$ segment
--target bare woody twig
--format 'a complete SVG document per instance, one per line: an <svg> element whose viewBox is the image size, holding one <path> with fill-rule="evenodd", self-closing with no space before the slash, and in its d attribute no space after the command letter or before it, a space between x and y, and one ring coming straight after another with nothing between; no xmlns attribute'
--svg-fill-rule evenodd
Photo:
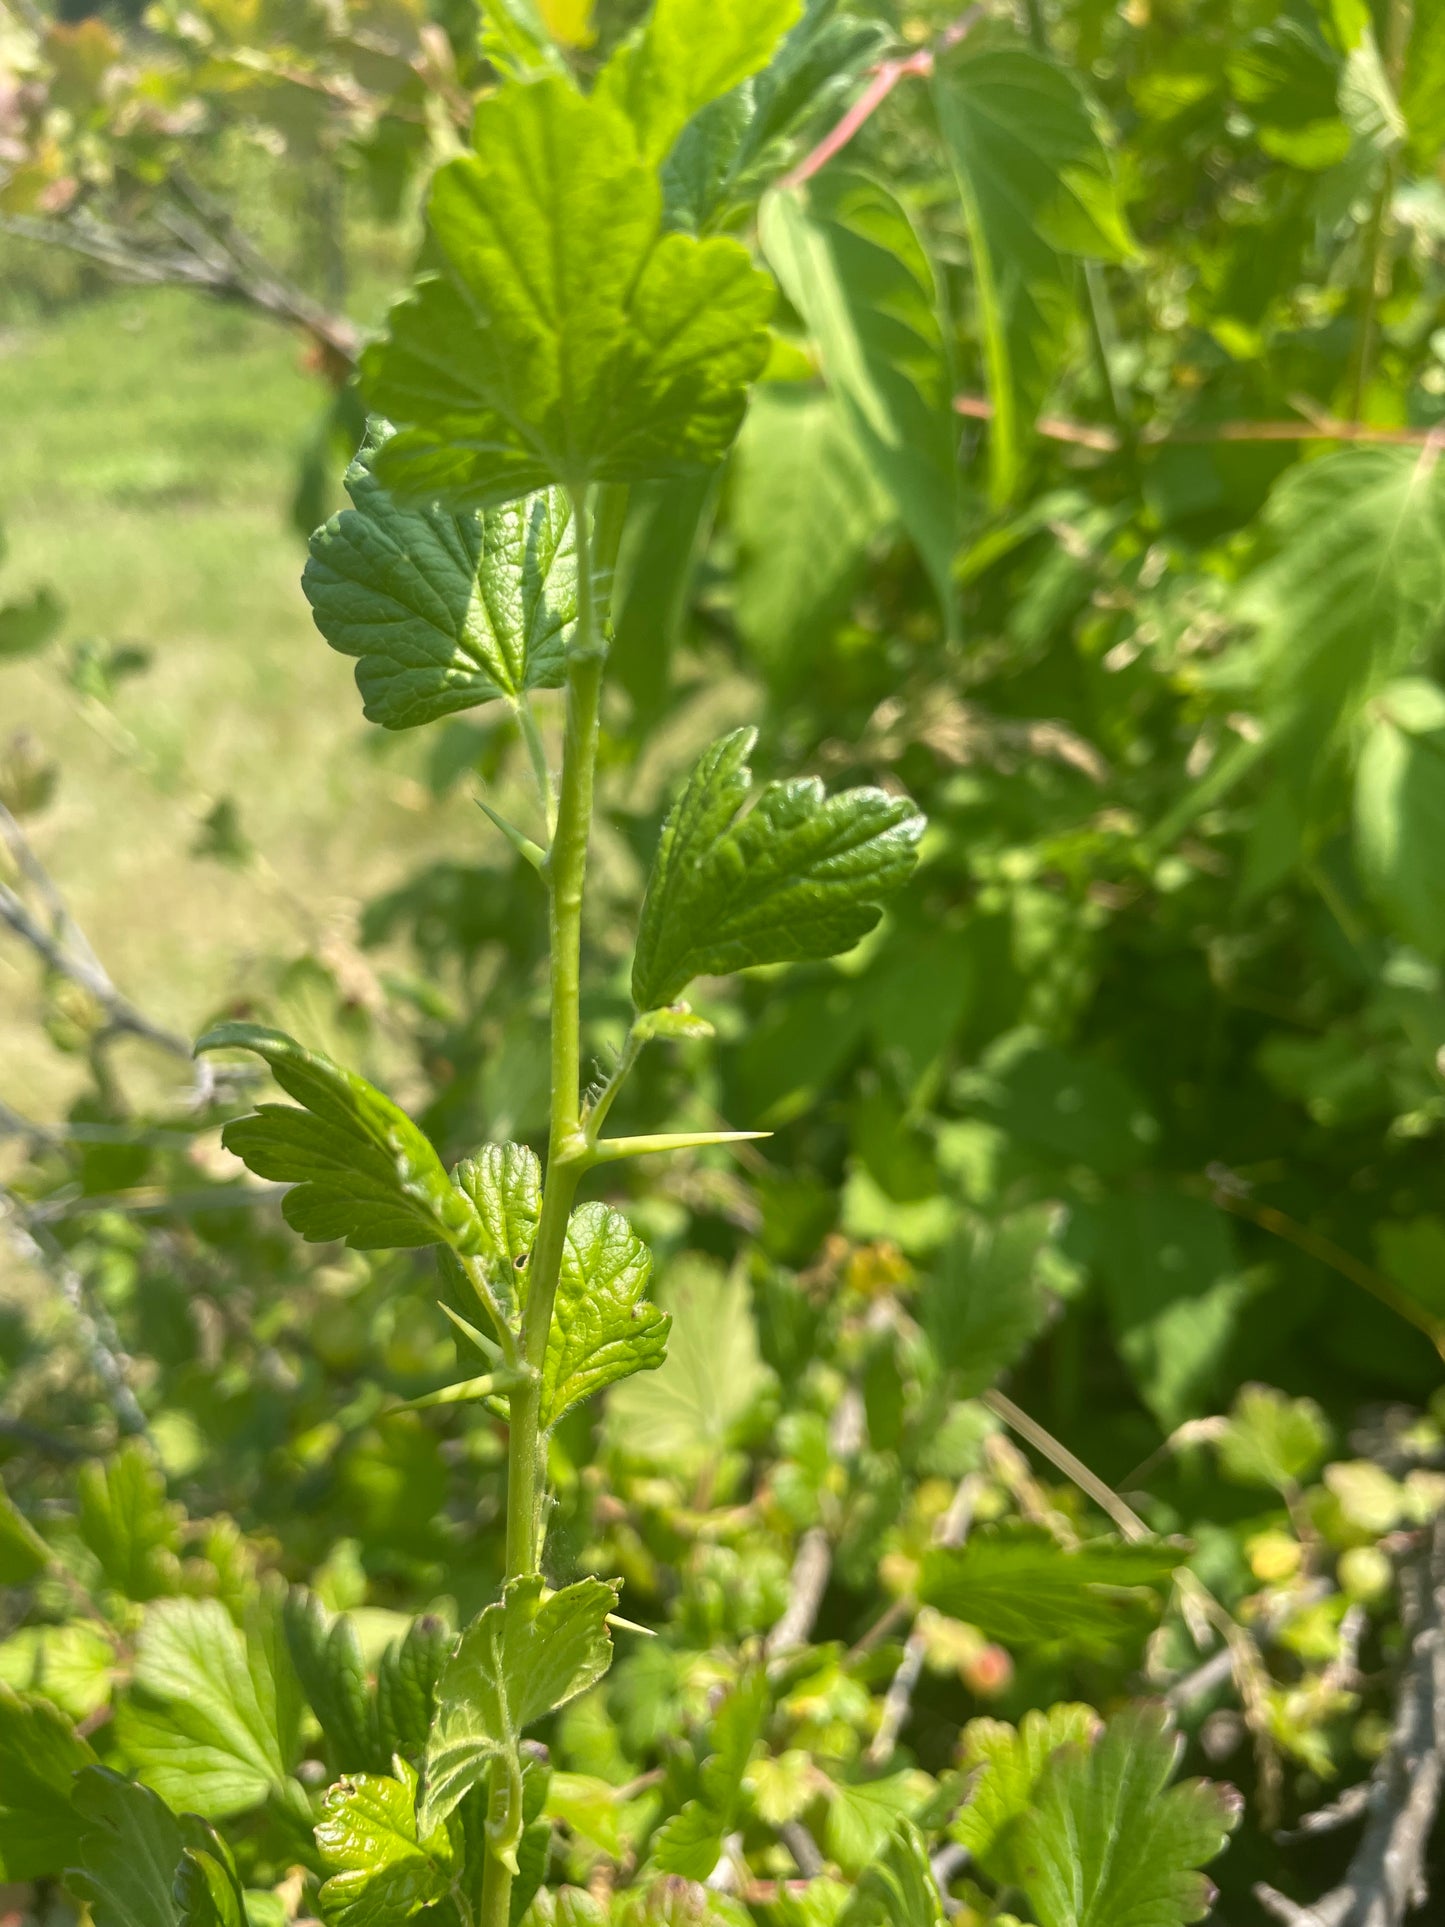
<svg viewBox="0 0 1445 1927"><path fill-rule="evenodd" d="M926 1655L926 1638L915 1626L904 1646L904 1652L885 1696L878 1727L864 1756L869 1766L880 1766L891 1756L898 1737L909 1716ZM959 1482L949 1507L938 1521L933 1534L933 1545L946 1548L962 1546L968 1536L980 1482L978 1474L968 1473Z"/></svg>
<svg viewBox="0 0 1445 1927"><path fill-rule="evenodd" d="M823 1525L810 1527L799 1542L790 1576L787 1606L767 1637L764 1653L771 1662L807 1644L831 1576L833 1553L831 1538ZM863 1442L864 1406L856 1387L848 1386L840 1398L829 1425L829 1451L834 1460L845 1461L855 1457Z"/></svg>
<svg viewBox="0 0 1445 1927"><path fill-rule="evenodd" d="M1392 1738L1369 1783L1366 1828L1343 1881L1319 1900L1304 1907L1261 1882L1255 1895L1273 1918L1289 1927L1401 1927L1407 1916L1428 1898L1425 1881L1428 1847L1445 1779L1445 1514L1437 1515L1409 1581L1411 1644L1401 1678Z"/></svg>

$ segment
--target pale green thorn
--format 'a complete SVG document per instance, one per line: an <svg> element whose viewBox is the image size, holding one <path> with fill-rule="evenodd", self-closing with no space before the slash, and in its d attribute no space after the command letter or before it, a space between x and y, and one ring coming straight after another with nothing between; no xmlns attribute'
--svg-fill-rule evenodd
<svg viewBox="0 0 1445 1927"><path fill-rule="evenodd" d="M477 805L503 835L514 850L519 855L541 874L544 870L547 859L547 853L515 825L497 811L484 798L476 797Z"/></svg>
<svg viewBox="0 0 1445 1927"><path fill-rule="evenodd" d="M480 1400L515 1389L523 1380L520 1374L503 1371L457 1382L403 1404L393 1410L416 1412L433 1408Z"/></svg>
<svg viewBox="0 0 1445 1927"><path fill-rule="evenodd" d="M593 1147L589 1163L604 1163L652 1153L667 1152L761 1140L773 1135L767 1131L704 1131L616 1137L602 1140Z"/></svg>
<svg viewBox="0 0 1445 1927"><path fill-rule="evenodd" d="M453 1325L486 1359L493 1360L502 1356L502 1349L496 1342L470 1323L443 1301L437 1300L438 1306Z"/></svg>

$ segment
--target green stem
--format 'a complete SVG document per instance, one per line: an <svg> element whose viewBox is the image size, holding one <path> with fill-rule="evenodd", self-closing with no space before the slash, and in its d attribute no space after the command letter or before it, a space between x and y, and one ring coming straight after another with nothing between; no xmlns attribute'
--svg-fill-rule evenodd
<svg viewBox="0 0 1445 1927"><path fill-rule="evenodd" d="M552 844L543 870L549 890L551 962L550 1013L551 1103L548 1153L541 1218L529 1266L521 1345L523 1378L510 1397L505 1577L509 1580L539 1572L542 1535L543 1483L541 1413L542 1379L571 1206L591 1153L581 1126L580 958L582 906L592 812L601 687L606 645L594 574L590 509L580 490L574 492L579 594L578 624L568 663L563 761ZM485 1859L478 1927L508 1927L513 1875L490 1851Z"/></svg>
<svg viewBox="0 0 1445 1927"><path fill-rule="evenodd" d="M552 775L538 723L527 697L523 695L514 705L514 714L528 754L543 810L549 838L555 830L557 804Z"/></svg>
<svg viewBox="0 0 1445 1927"><path fill-rule="evenodd" d="M1384 268L1384 258L1387 240L1386 223L1395 185L1395 164L1392 158L1385 162L1382 180L1372 208L1364 245L1364 279L1362 288L1359 325L1350 381L1349 419L1358 425L1363 417L1372 364L1380 281Z"/></svg>

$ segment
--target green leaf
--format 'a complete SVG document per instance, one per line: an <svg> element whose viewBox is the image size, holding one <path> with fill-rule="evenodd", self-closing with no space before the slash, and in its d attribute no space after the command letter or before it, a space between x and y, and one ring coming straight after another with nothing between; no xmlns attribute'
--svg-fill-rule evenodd
<svg viewBox="0 0 1445 1927"><path fill-rule="evenodd" d="M540 1424L549 1430L568 1410L606 1386L644 1370L655 1370L663 1364L671 1318L643 1298L651 1272L651 1255L624 1216L600 1203L590 1202L578 1207L570 1216L543 1373Z"/></svg>
<svg viewBox="0 0 1445 1927"><path fill-rule="evenodd" d="M107 1461L87 1463L77 1475L78 1534L101 1568L102 1584L141 1604L177 1589L178 1575L179 1525L182 1509L167 1502L165 1477L145 1447L132 1440Z"/></svg>
<svg viewBox="0 0 1445 1927"><path fill-rule="evenodd" d="M927 1845L917 1826L907 1817L899 1823L881 1854L866 1867L837 1917L836 1927L937 1927L943 1918L939 1886L933 1875Z"/></svg>
<svg viewBox="0 0 1445 1927"><path fill-rule="evenodd" d="M500 73L523 80L542 74L567 72L566 62L552 38L536 0L481 0L482 21L479 36L479 51Z"/></svg>
<svg viewBox="0 0 1445 1927"><path fill-rule="evenodd" d="M59 630L65 615L65 606L50 588L42 586L25 599L0 607L0 663L17 660L36 653L47 645Z"/></svg>
<svg viewBox="0 0 1445 1927"><path fill-rule="evenodd" d="M193 1815L182 1815L181 1830L188 1843L181 1856L172 1892L178 1912L178 1927L249 1927L247 1902L230 1849L213 1827Z"/></svg>
<svg viewBox="0 0 1445 1927"><path fill-rule="evenodd" d="M399 1753L409 1757L419 1757L424 1749L433 1716L436 1687L455 1637L440 1616L426 1613L414 1620L404 1636L388 1645L377 1666L376 1691L377 1749L388 1757Z"/></svg>
<svg viewBox="0 0 1445 1927"><path fill-rule="evenodd" d="M1295 1399L1264 1385L1248 1384L1238 1392L1218 1448L1221 1468L1227 1477L1241 1484L1271 1488L1284 1495L1297 1491L1310 1479L1326 1456L1331 1442L1330 1428L1320 1407L1310 1398Z"/></svg>
<svg viewBox="0 0 1445 1927"><path fill-rule="evenodd" d="M289 1591L283 1609L283 1624L288 1651L303 1694L316 1717L336 1760L359 1767L376 1763L372 1700L365 1664L355 1626L346 1614L338 1614L333 1621L317 1595L297 1586Z"/></svg>
<svg viewBox="0 0 1445 1927"><path fill-rule="evenodd" d="M1274 727L1307 726L1321 749L1352 723L1364 703L1407 669L1437 630L1445 610L1445 465L1425 463L1411 450L1384 448L1347 449L1290 469L1272 493L1262 518L1262 532L1272 554L1244 580L1233 607L1239 620L1256 625L1257 637L1240 655L1240 673L1252 671L1259 699Z"/></svg>
<svg viewBox="0 0 1445 1927"><path fill-rule="evenodd" d="M0 1681L0 1878L13 1882L52 1877L61 1871L74 1842L75 1818L71 1804L73 1774L96 1759L91 1747L49 1702L16 1691Z"/></svg>
<svg viewBox="0 0 1445 1927"><path fill-rule="evenodd" d="M1072 1226L1102 1277L1110 1321L1121 1354L1143 1399L1166 1434L1188 1418L1215 1409L1222 1369L1250 1295L1250 1284L1239 1264L1226 1214L1206 1201L1160 1191L1105 1198L1076 1212Z"/></svg>
<svg viewBox="0 0 1445 1927"><path fill-rule="evenodd" d="M766 66L781 38L798 20L802 0L655 0L640 32L616 51L597 79L597 95L625 111L634 126L643 158L655 165L664 159L693 115Z"/></svg>
<svg viewBox="0 0 1445 1927"><path fill-rule="evenodd" d="M959 1765L972 1775L967 1802L949 1827L950 1837L967 1848L973 1862L992 1879L1006 1886L1019 1884L1012 1843L1017 1826L1032 1804L1035 1788L1048 1761L1061 1745L1086 1743L1100 1722L1092 1707L1061 1702L1045 1710L1029 1709L1016 1728L992 1718L972 1719L964 1729Z"/></svg>
<svg viewBox="0 0 1445 1927"><path fill-rule="evenodd" d="M1047 1322L1052 1301L1046 1287L1046 1272L1041 1260L1056 1236L1059 1211L1052 1205L1026 1207L994 1222L973 1215L950 1239L931 1269L923 1289L922 1318L940 1364L958 1376L954 1388L960 1397L975 1397L1017 1362Z"/></svg>
<svg viewBox="0 0 1445 1927"><path fill-rule="evenodd" d="M0 1586L16 1587L26 1584L46 1569L51 1559L49 1547L17 1507L0 1483Z"/></svg>
<svg viewBox="0 0 1445 1927"><path fill-rule="evenodd" d="M1043 1533L1029 1529L987 1529L974 1533L962 1548L932 1548L924 1555L919 1582L919 1600L976 1627L988 1638L1019 1648L1065 1641L1084 1653L1105 1654L1133 1642L1157 1620L1173 1571L1182 1563L1182 1551L1167 1544L1100 1540L1067 1550Z"/></svg>
<svg viewBox="0 0 1445 1927"><path fill-rule="evenodd" d="M1076 76L1022 45L1000 44L971 36L935 63L935 95L941 130L953 161L969 233L979 318L994 414L990 445L992 493L1000 503L1016 490L1024 446L1069 346L1076 312L1076 257L1121 261L1133 252L1112 176L1110 158Z"/></svg>
<svg viewBox="0 0 1445 1927"><path fill-rule="evenodd" d="M807 677L820 641L843 614L860 580L873 542L889 520L890 502L879 486L838 403L825 392L796 384L769 384L758 390L741 431L730 469L731 525L735 536L734 615L748 653L774 687L793 690Z"/></svg>
<svg viewBox="0 0 1445 1927"><path fill-rule="evenodd" d="M1163 1707L1145 1704L1131 1707L1110 1721L1091 1745L1056 1751L1040 1778L1032 1809L1017 1828L1016 1851L1021 1883L1041 1927L1180 1927L1206 1918L1215 1897L1214 1885L1199 1869L1222 1850L1239 1816L1241 1801L1233 1789L1194 1779L1169 1788L1180 1748Z"/></svg>
<svg viewBox="0 0 1445 1927"><path fill-rule="evenodd" d="M581 96L559 78L484 98L476 113L473 152L443 166L434 179L429 208L430 256L439 270L392 312L389 335L363 356L363 374L377 408L404 426L379 456L378 473L388 486L486 507L560 481L575 490L592 481L633 482L716 465L741 421L746 390L766 359L772 288L736 241L660 235L661 190L625 116L602 100Z"/></svg>
<svg viewBox="0 0 1445 1927"><path fill-rule="evenodd" d="M94 1621L78 1619L63 1623L25 1627L0 1644L0 1680L17 1690L42 1695L77 1723L89 1719L109 1703L119 1660L114 1640Z"/></svg>
<svg viewBox="0 0 1445 1927"><path fill-rule="evenodd" d="M481 1250L482 1232L471 1199L452 1183L428 1139L402 1110L364 1079L277 1030L245 1023L224 1023L207 1032L196 1049L251 1049L267 1061L278 1083L305 1108L266 1104L226 1126L222 1142L258 1176L294 1185L282 1204L285 1218L309 1243L343 1239L355 1249L411 1247L445 1242L464 1254Z"/></svg>
<svg viewBox="0 0 1445 1927"><path fill-rule="evenodd" d="M147 1783L171 1805L219 1819L243 1812L273 1795L285 1795L298 1750L299 1704L279 1625L280 1614L268 1598L254 1602L244 1638L217 1600L180 1598L156 1603L148 1611L140 1633L131 1689L116 1715L117 1743Z"/></svg>
<svg viewBox="0 0 1445 1927"><path fill-rule="evenodd" d="M420 1832L416 1808L417 1774L398 1758L392 1778L360 1773L343 1779L327 1791L315 1832L317 1847L329 1876L319 1893L323 1915L331 1927L393 1927L447 1894L458 1863L457 1847L445 1822Z"/></svg>
<svg viewBox="0 0 1445 1927"><path fill-rule="evenodd" d="M726 1835L733 1829L742 1796L744 1777L771 1704L766 1675L758 1670L741 1679L719 1708L712 1731L712 1750L699 1775L699 1794L665 1822L655 1840L654 1859L659 1870L705 1883L717 1868Z"/></svg>
<svg viewBox="0 0 1445 1927"><path fill-rule="evenodd" d="M765 252L786 293L818 344L825 374L879 483L889 493L932 578L950 630L957 619L952 569L960 522L958 434L953 408L953 382L932 267L903 207L888 190L858 173L832 167L802 188L772 191L762 202L760 232Z"/></svg>
<svg viewBox="0 0 1445 1927"><path fill-rule="evenodd" d="M542 1175L539 1160L527 1146L511 1143L485 1145L476 1158L464 1160L456 1167L455 1179L475 1206L480 1233L480 1254L492 1303L486 1308L505 1323L517 1324L526 1301L527 1267L541 1214Z"/></svg>
<svg viewBox="0 0 1445 1927"><path fill-rule="evenodd" d="M346 472L346 485L354 505L313 534L302 584L318 628L332 648L358 659L356 675L367 718L394 730L420 725L497 698L516 702L528 689L558 687L565 679L566 645L577 615L574 531L567 497L554 489L482 513L400 501L383 487L373 472L376 454L392 433L382 423Z"/></svg>
<svg viewBox="0 0 1445 1927"><path fill-rule="evenodd" d="M519 1738L526 1726L563 1705L601 1678L611 1661L611 1642L605 1621L617 1604L617 1586L590 1577L545 1597L542 1579L534 1576L509 1581L500 1602L486 1608L465 1630L436 1683L436 1710L426 1750L418 1825L428 1835L495 1763L488 1835L494 1851L512 1866L524 1823Z"/></svg>
<svg viewBox="0 0 1445 1927"><path fill-rule="evenodd" d="M1445 953L1445 880L1440 875L1439 853L1445 826L1445 691L1422 679L1406 679L1388 685L1370 706L1371 722L1358 759L1354 796L1354 846L1361 878L1399 936L1434 959Z"/></svg>
<svg viewBox="0 0 1445 1927"><path fill-rule="evenodd" d="M854 946L878 921L881 900L909 878L924 822L907 801L866 787L827 797L815 777L767 785L748 814L735 822L752 782L747 760L757 732L743 728L717 741L701 758L665 822L641 915L632 979L634 1001L641 1012L674 1002L695 976L723 974L753 965L830 957Z"/></svg>
<svg viewBox="0 0 1445 1927"><path fill-rule="evenodd" d="M88 1765L74 1777L73 1800L79 1828L66 1843L74 1858L64 1875L68 1889L90 1907L94 1927L183 1927L183 1917L173 1891L185 1844L181 1823L155 1792L100 1765Z"/></svg>
<svg viewBox="0 0 1445 1927"><path fill-rule="evenodd" d="M917 1816L930 1792L931 1782L916 1770L905 1770L877 1778L850 1783L835 1782L829 1798L825 1830L825 1850L845 1874L859 1877L876 1858L885 1854L890 1841L896 1834L900 1821Z"/></svg>
<svg viewBox="0 0 1445 1927"><path fill-rule="evenodd" d="M616 1447L628 1455L674 1470L691 1471L714 1459L726 1449L735 1426L751 1408L769 1374L761 1361L746 1280L700 1265L687 1269L673 1265L667 1284L664 1308L674 1319L666 1358L653 1377L620 1385L609 1400L606 1425Z"/></svg>

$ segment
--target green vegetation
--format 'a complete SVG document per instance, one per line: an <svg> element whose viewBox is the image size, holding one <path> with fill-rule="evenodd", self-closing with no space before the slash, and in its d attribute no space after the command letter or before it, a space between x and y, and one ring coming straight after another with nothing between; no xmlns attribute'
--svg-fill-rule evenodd
<svg viewBox="0 0 1445 1927"><path fill-rule="evenodd" d="M484 7L201 3L69 24L24 9L0 29L0 238L8 265L0 646L0 1872L27 1927L985 1927L1399 1927L1445 1880L1439 1809L1445 1758L1445 1310L1440 1162L1445 1054L1445 666L1440 20L1435 3L944 8L814 0L488 0ZM168 285L102 292L102 269Z"/></svg>

